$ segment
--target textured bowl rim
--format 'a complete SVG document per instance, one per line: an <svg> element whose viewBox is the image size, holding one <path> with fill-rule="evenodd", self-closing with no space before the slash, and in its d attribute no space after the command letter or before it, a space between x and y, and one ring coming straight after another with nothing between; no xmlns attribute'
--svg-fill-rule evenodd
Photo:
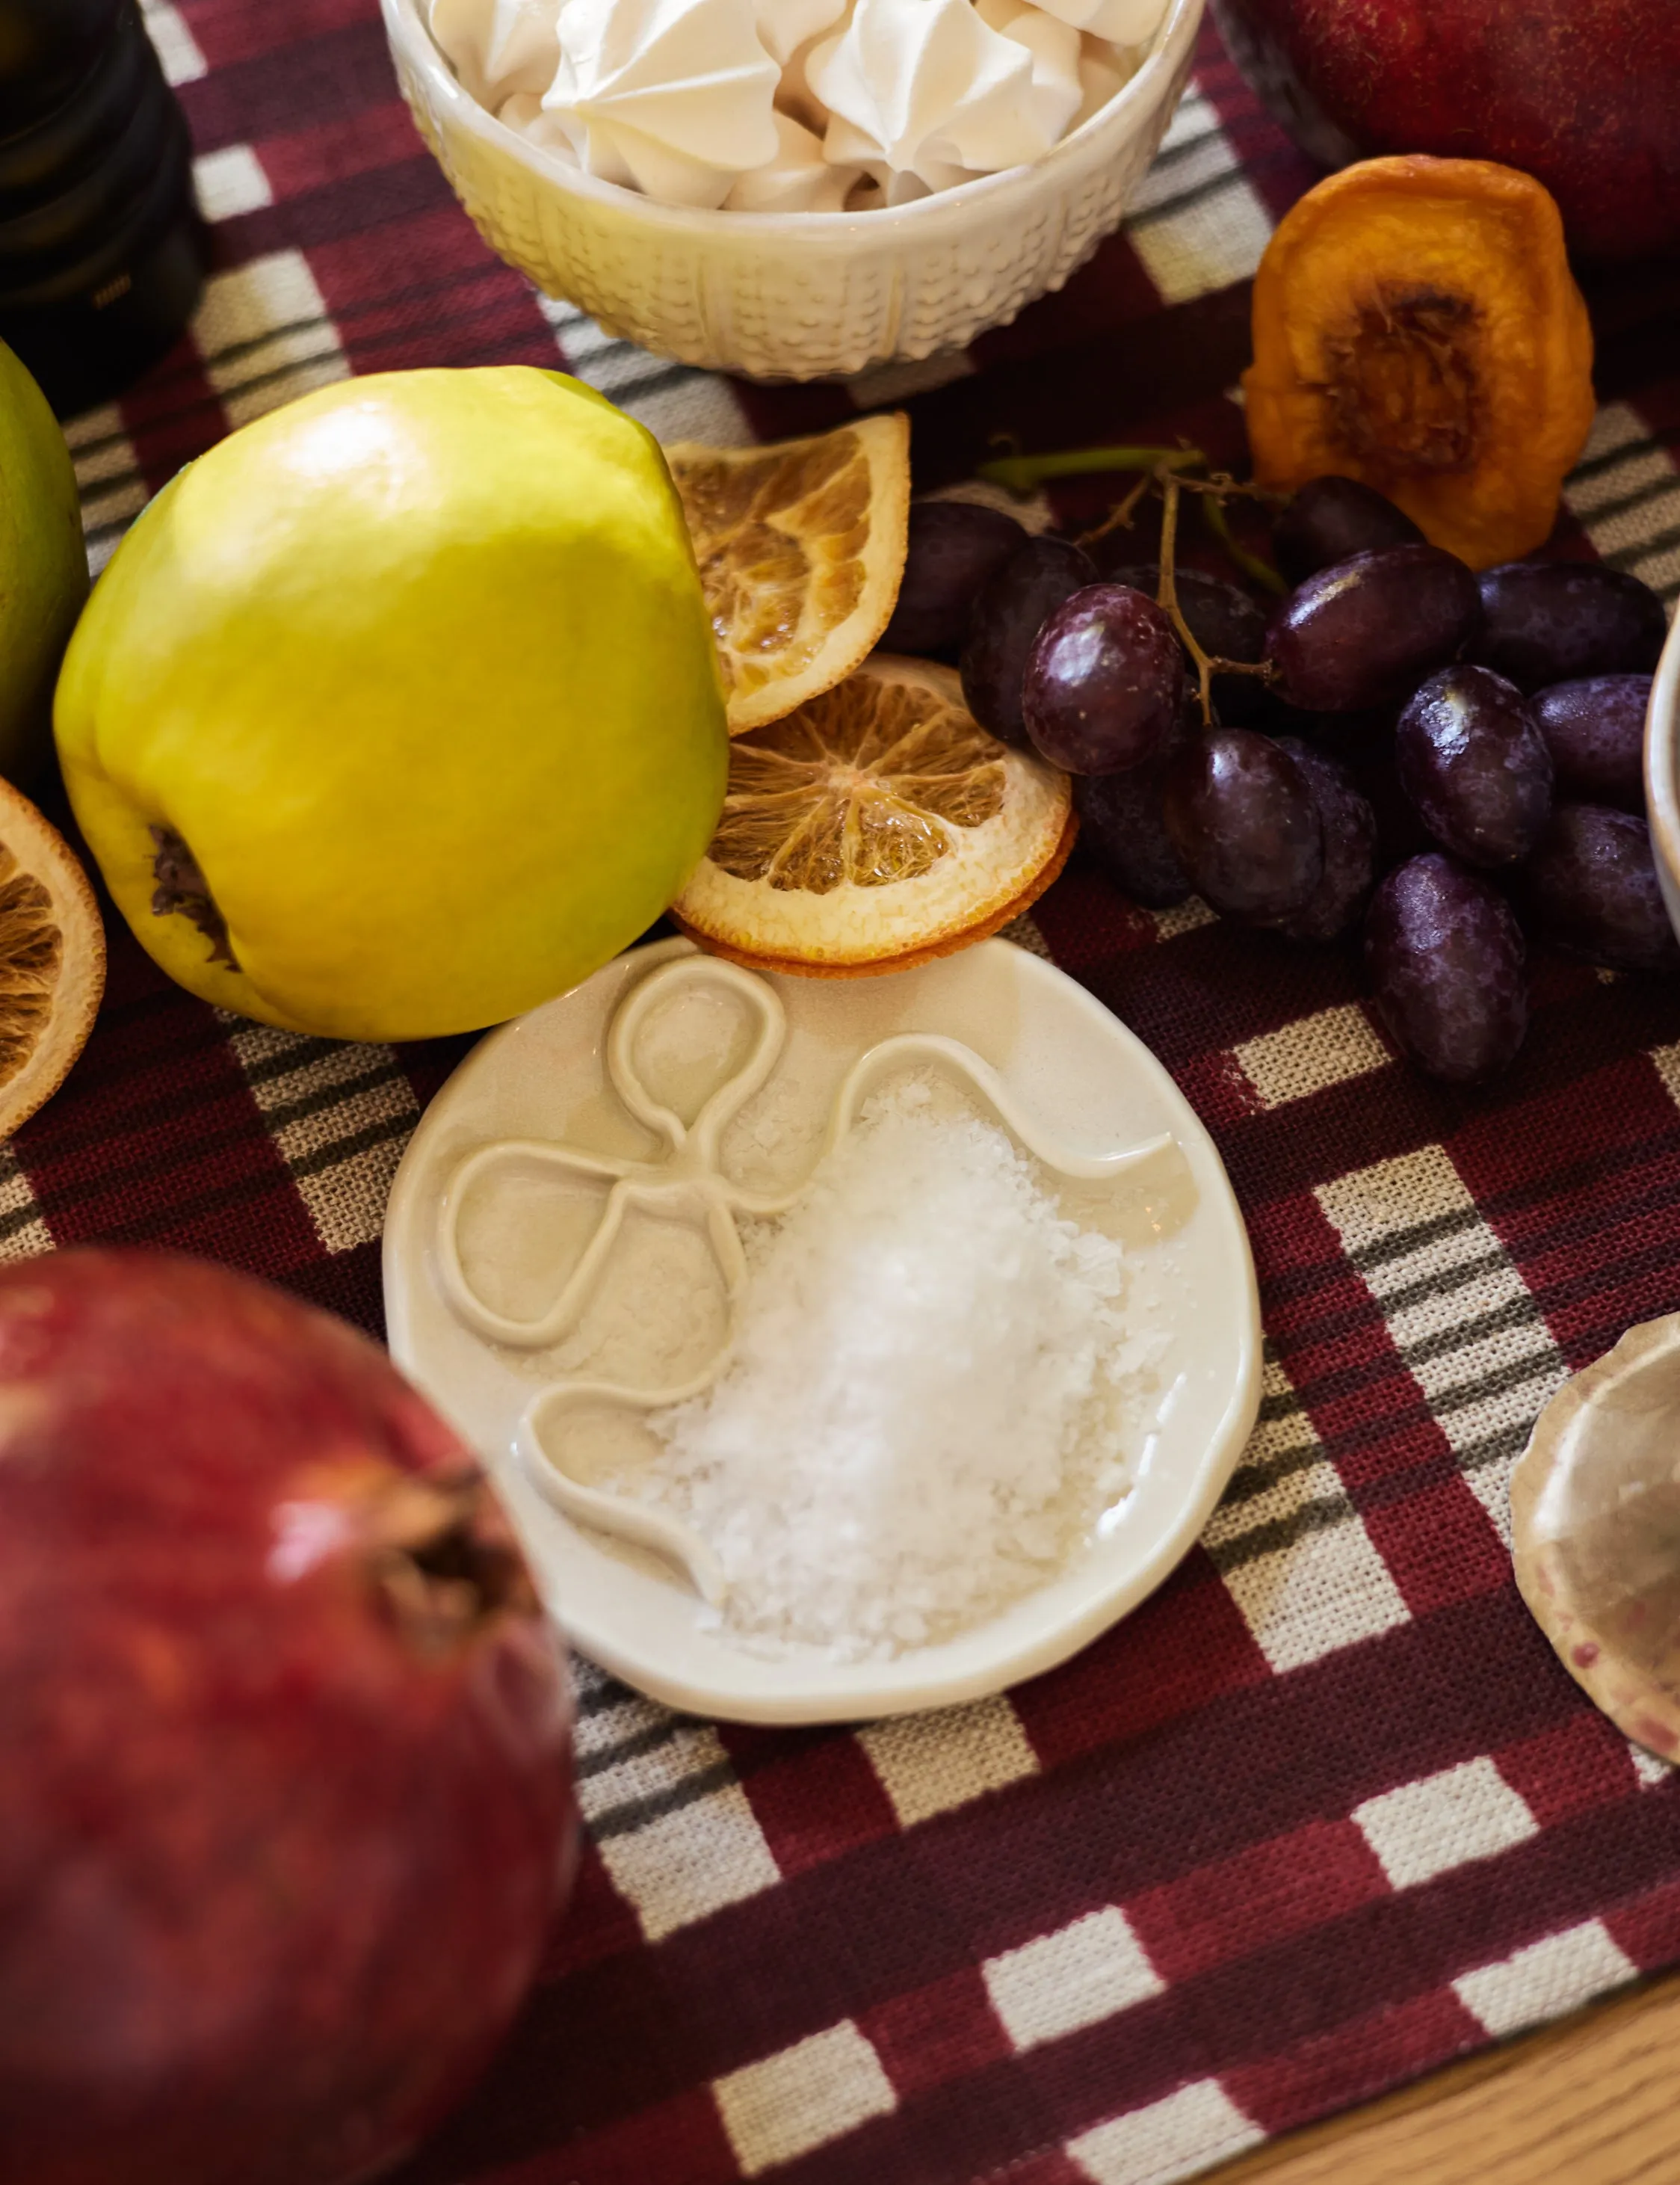
<svg viewBox="0 0 1680 2185"><path fill-rule="evenodd" d="M1134 76L1104 105L1038 160L998 171L903 205L855 212L759 213L669 205L585 173L546 154L477 103L454 73L423 20L424 0L380 0L387 34L393 48L427 83L429 98L488 149L512 159L538 178L567 193L678 237L784 242L796 236L823 251L843 250L868 238L928 239L942 227L961 226L968 209L985 201L992 213L1007 211L1009 197L1033 194L1040 179L1080 161L1098 138L1121 145L1153 118L1161 79L1170 78L1194 42L1206 0L1171 0L1151 51Z"/></svg>
<svg viewBox="0 0 1680 2185"><path fill-rule="evenodd" d="M1680 892L1680 771L1677 770L1676 729L1680 715L1680 615L1677 617L1670 629L1653 683L1647 712L1644 745L1644 767L1649 822L1659 863L1674 890Z"/></svg>

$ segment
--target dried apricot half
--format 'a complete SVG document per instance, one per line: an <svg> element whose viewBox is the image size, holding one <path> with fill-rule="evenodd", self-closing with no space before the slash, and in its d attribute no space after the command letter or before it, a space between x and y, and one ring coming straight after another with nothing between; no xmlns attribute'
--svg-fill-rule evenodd
<svg viewBox="0 0 1680 2185"><path fill-rule="evenodd" d="M1300 200L1281 224L1262 258L1253 293L1253 364L1243 378L1250 444L1259 483L1291 489L1326 473L1349 476L1376 488L1411 516L1430 539L1478 568L1518 558L1544 541L1554 523L1561 480L1580 455L1594 413L1592 336L1583 301L1569 271L1557 204L1532 177L1493 162L1409 155L1365 160L1327 178Z"/></svg>

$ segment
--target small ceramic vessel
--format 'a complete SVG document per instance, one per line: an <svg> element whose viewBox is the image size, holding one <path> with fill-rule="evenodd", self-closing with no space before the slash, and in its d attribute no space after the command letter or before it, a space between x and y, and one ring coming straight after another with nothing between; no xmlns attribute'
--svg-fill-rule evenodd
<svg viewBox="0 0 1680 2185"><path fill-rule="evenodd" d="M1515 1575L1523 1597L1571 1675L1624 1733L1666 1761L1680 1757L1680 1313L1634 1327L1607 1355L1571 1378L1541 1411L1527 1449L1514 1471L1510 1489Z"/></svg>

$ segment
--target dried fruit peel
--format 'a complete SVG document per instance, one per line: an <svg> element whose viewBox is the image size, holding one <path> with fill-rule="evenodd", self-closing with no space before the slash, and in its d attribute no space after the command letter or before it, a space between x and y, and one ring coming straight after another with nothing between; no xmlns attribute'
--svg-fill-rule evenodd
<svg viewBox="0 0 1680 2185"><path fill-rule="evenodd" d="M1353 477L1382 491L1419 524L1431 541L1480 568L1518 557L1543 543L1553 527L1561 480L1581 453L1594 413L1592 336L1584 304L1568 269L1557 205L1532 177L1492 162L1408 156L1366 160L1330 176L1303 197L1280 225L1261 260L1252 300L1254 362L1243 378L1249 439L1259 482L1287 490L1327 472Z"/></svg>
<svg viewBox="0 0 1680 2185"><path fill-rule="evenodd" d="M0 781L0 1137L8 1137L57 1091L88 1038L103 992L105 971L105 942L98 907L82 868L58 832L23 795Z"/></svg>
<svg viewBox="0 0 1680 2185"><path fill-rule="evenodd" d="M955 935L895 956L857 963L816 963L785 957L756 954L712 938L685 923L678 913L673 913L673 922L686 935L713 954L751 970L829 979L864 978L910 970L957 953L999 934L1029 911L1062 874L1078 836L1080 822L1077 814L1070 811L1058 842L1047 862L1018 896Z"/></svg>
<svg viewBox="0 0 1680 2185"><path fill-rule="evenodd" d="M696 940L740 963L836 976L898 969L982 938L1019 914L1048 886L1067 857L1074 830L1069 782L1055 768L988 735L968 714L954 672L929 663L878 654L839 687L734 746L723 818L706 857L673 908L678 924Z"/></svg>
<svg viewBox="0 0 1680 2185"><path fill-rule="evenodd" d="M665 450L689 528L717 645L732 737L782 718L844 679L875 645L892 613L906 561L909 500L909 424L901 412L862 418L826 433L784 443L732 450L678 443Z"/></svg>

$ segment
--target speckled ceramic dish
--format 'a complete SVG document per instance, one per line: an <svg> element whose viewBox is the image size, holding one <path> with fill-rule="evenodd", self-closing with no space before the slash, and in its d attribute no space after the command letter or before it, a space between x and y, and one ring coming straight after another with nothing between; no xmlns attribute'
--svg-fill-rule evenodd
<svg viewBox="0 0 1680 2185"><path fill-rule="evenodd" d="M1571 1675L1623 1732L1667 1761L1680 1758L1680 1314L1632 1327L1607 1355L1573 1376L1543 1408L1513 1475L1510 1489L1515 1574L1525 1600Z"/></svg>

